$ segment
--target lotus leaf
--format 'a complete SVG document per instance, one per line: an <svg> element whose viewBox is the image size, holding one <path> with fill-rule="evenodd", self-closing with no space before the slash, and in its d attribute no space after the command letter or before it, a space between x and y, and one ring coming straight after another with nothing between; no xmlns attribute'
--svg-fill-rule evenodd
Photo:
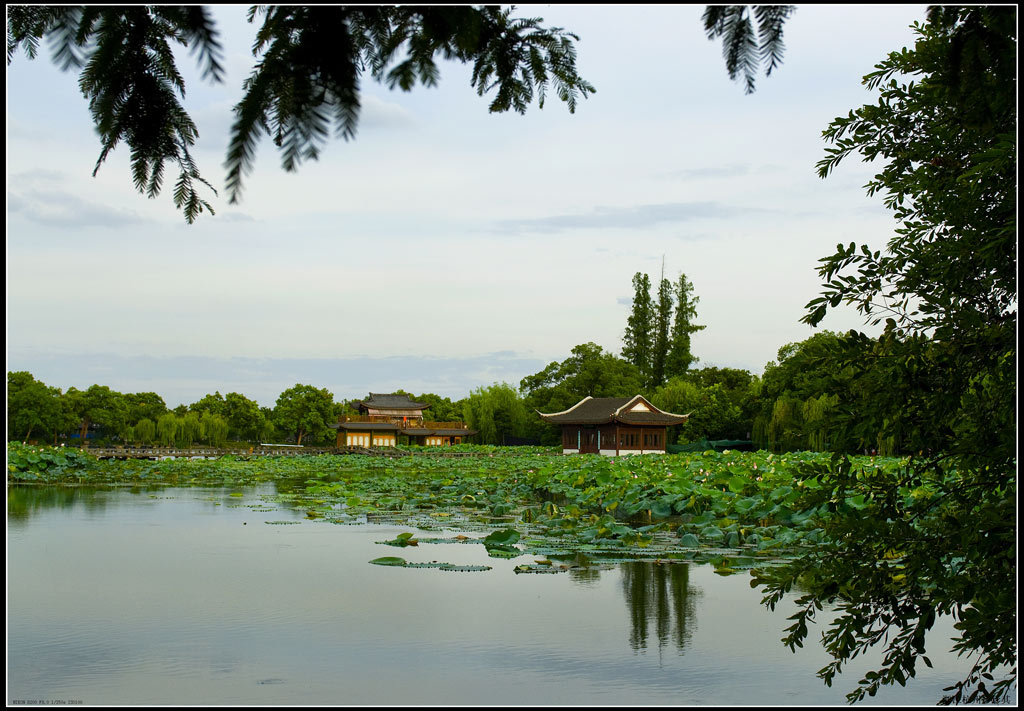
<svg viewBox="0 0 1024 711"><path fill-rule="evenodd" d="M382 557L369 561L372 564L386 566L396 566L403 567L407 565L407 563L403 558L399 557L390 556L388 557Z"/></svg>

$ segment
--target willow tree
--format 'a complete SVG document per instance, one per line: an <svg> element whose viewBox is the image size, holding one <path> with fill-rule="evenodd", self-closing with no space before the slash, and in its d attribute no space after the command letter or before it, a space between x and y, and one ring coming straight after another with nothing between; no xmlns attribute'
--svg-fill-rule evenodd
<svg viewBox="0 0 1024 711"><path fill-rule="evenodd" d="M824 393L817 397L811 397L804 401L801 407L801 413L804 425L807 449L820 452L829 450L834 446L829 437L829 419L839 401L839 395Z"/></svg>
<svg viewBox="0 0 1024 711"><path fill-rule="evenodd" d="M178 418L177 436L175 443L179 446L187 448L191 447L195 442L203 439L204 435L203 422L200 413L191 411Z"/></svg>
<svg viewBox="0 0 1024 711"><path fill-rule="evenodd" d="M156 435L157 441L164 446L173 446L177 440L179 427L179 416L172 412L168 412L158 418L156 425Z"/></svg>
<svg viewBox="0 0 1024 711"><path fill-rule="evenodd" d="M202 437L210 445L214 447L222 447L228 439L229 427L227 420L219 414L212 413L207 411L201 414Z"/></svg>
<svg viewBox="0 0 1024 711"><path fill-rule="evenodd" d="M153 443L156 435L156 423L148 418L141 418L134 426L134 434L135 440L145 445Z"/></svg>
<svg viewBox="0 0 1024 711"><path fill-rule="evenodd" d="M502 445L510 437L520 437L525 436L528 416L526 406L513 386L503 383L496 383L489 386L475 388L463 402L462 415L468 427L477 431L477 441L482 444Z"/></svg>

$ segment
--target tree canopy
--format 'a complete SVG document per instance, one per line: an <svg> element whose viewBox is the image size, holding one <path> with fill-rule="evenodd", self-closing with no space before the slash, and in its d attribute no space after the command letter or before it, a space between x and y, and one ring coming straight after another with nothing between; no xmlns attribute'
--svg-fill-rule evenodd
<svg viewBox="0 0 1024 711"><path fill-rule="evenodd" d="M584 343L573 348L569 357L563 361L551 363L538 373L523 378L519 384L527 407L532 411L557 412L567 409L586 397L630 397L644 391L644 378L639 369L631 363L605 351L595 343ZM556 430L534 416L532 420L537 437L548 443L555 443Z"/></svg>
<svg viewBox="0 0 1024 711"><path fill-rule="evenodd" d="M468 427L477 431L477 442L484 444L504 445L509 437L518 438L525 436L528 416L526 407L514 387L504 383L495 385L474 389L464 402L463 416Z"/></svg>
<svg viewBox="0 0 1024 711"><path fill-rule="evenodd" d="M311 385L297 384L281 393L276 402L274 410L274 419L277 425L282 431L295 436L297 445L302 445L304 437L314 441L326 441L330 435L329 425L335 422L333 395L327 389L318 389Z"/></svg>
<svg viewBox="0 0 1024 711"><path fill-rule="evenodd" d="M695 323L699 298L693 295L693 284L681 273L675 286L662 276L659 283L657 301L651 297L651 281L649 275L638 272L633 277L634 296L623 338L622 356L639 369L645 379L645 384L653 388L661 386L670 378L684 374L688 368L698 360L691 352L691 335L706 327Z"/></svg>
<svg viewBox="0 0 1024 711"><path fill-rule="evenodd" d="M28 441L34 433L37 437L55 437L58 433L77 425L77 421L67 401L61 398L60 391L37 380L27 371L7 372L7 432L8 440L21 439Z"/></svg>
<svg viewBox="0 0 1024 711"><path fill-rule="evenodd" d="M886 322L881 339L851 331L837 346L832 357L839 366L850 369L862 388L861 408L848 414L847 424L853 434L899 438L912 455L907 465L892 475L854 466L837 454L831 465L809 469L804 476L818 483L806 502L837 512L825 527L830 541L782 569L762 572L772 606L799 581L804 592L787 639L791 647L802 644L816 609L835 601L838 615L822 639L834 661L819 672L827 684L857 654L879 643L886 647L880 669L868 672L848 698L855 702L886 684L905 683L925 656L925 635L938 615L953 614L958 635L953 648L976 661L967 677L949 688L945 701L1007 701L1016 683L1016 7L935 7L915 29L919 37L913 48L891 53L864 81L881 92L880 100L834 120L824 134L833 146L818 167L823 178L854 153L882 165L867 187L869 195L880 193L899 224L884 253L849 244L821 262L824 294L809 303L804 321L814 325L841 302L855 305L872 323ZM843 503L853 500L866 503L853 509Z"/></svg>

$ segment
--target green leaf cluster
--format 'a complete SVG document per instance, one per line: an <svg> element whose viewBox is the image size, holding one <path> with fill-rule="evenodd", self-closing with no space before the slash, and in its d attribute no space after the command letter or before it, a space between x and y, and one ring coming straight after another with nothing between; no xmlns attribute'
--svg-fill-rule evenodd
<svg viewBox="0 0 1024 711"><path fill-rule="evenodd" d="M881 167L867 186L869 195L880 194L897 221L896 233L884 250L839 244L834 255L821 260L822 295L809 303L804 320L813 326L840 303L854 305L870 323L886 325L878 340L853 332L842 338L831 358L860 393L857 411L836 412L836 422L858 439L872 432L914 453L904 468L880 474L863 470L840 456L812 473L822 486L810 503L829 506L851 498L860 504L855 511L836 510L824 526L828 543L764 578L770 605L799 581L809 589L786 640L793 646L805 639L808 622L824 602L838 600L840 613L823 643L835 661L819 673L828 684L848 661L876 644L884 647L882 666L868 673L848 697L853 702L914 675L917 659L927 662L923 636L939 613L956 617L956 650L977 658L969 676L947 689L946 702L1008 700L1016 682L1016 317L1016 76L1017 68L1016 7L931 7L926 23L916 23L916 46L891 53L863 81L880 99L834 120L823 135L832 145L817 168L825 178L848 156L858 155Z"/></svg>

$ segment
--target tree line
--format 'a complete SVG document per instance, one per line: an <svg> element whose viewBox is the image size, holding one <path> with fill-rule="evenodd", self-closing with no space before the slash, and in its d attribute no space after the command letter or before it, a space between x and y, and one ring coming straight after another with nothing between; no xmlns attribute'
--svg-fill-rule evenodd
<svg viewBox="0 0 1024 711"><path fill-rule="evenodd" d="M699 360L690 352L689 334L704 326L694 326L698 300L687 277L681 274L675 286L674 321L669 329L653 318L650 333L681 334L679 338L653 338L651 344L669 342L669 348L659 346L667 364L657 381L654 356L635 364L636 337L644 338L637 313L643 313L642 294L638 294L626 327L621 356L590 342L575 346L567 357L521 379L517 386L502 382L476 388L465 397L455 400L432 393L408 394L413 400L429 404L427 420L460 421L477 432L473 440L483 444L558 444L560 434L535 413L564 411L585 397L631 397L640 393L664 411L691 415L686 423L671 429L669 443L684 444L712 440L750 440L753 448L782 452L800 450L897 454L905 450L898 433L853 432L847 420L871 395L871 373L856 373L850 366L837 366L830 357L844 337L824 330L803 341L782 346L760 376L743 369L710 366L692 367ZM193 403L170 408L156 392L121 393L98 383L83 390L72 387L63 392L36 379L28 371L7 372L7 439L51 443L93 440L142 445L180 446L270 442L331 446L336 439L331 424L353 411L347 401L336 401L330 390L300 383L280 393L273 407L266 407L238 392L208 394ZM632 282L641 289L649 281L639 274Z"/></svg>

